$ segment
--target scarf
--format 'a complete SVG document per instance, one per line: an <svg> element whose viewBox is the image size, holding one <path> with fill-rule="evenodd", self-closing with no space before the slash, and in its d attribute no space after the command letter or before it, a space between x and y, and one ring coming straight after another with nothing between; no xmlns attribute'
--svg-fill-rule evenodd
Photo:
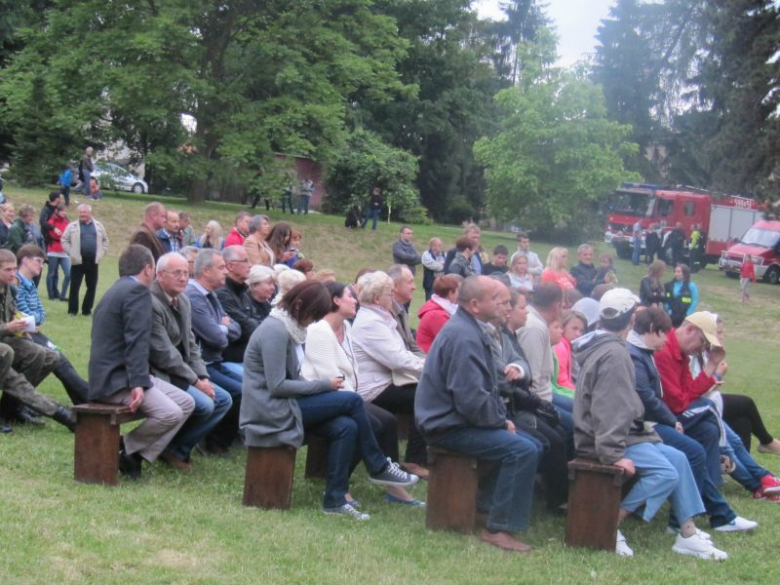
<svg viewBox="0 0 780 585"><path fill-rule="evenodd" d="M287 311L278 307L274 307L270 312L269 316L277 319L282 322L295 343L301 345L305 343L306 337L306 329L300 326L300 325L297 321L293 319Z"/></svg>
<svg viewBox="0 0 780 585"><path fill-rule="evenodd" d="M433 294L431 300L436 304L445 310L449 315L453 315L457 309L459 307L450 301L446 298L440 297L439 295Z"/></svg>

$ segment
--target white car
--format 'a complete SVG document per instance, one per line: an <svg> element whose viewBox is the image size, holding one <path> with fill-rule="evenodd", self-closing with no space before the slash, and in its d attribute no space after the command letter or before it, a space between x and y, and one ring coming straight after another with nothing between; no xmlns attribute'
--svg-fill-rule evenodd
<svg viewBox="0 0 780 585"><path fill-rule="evenodd" d="M114 190L122 190L140 194L144 193L148 193L148 185L144 180L128 171L122 167L114 163L103 161L99 161L94 164L94 170L92 174L103 188Z"/></svg>

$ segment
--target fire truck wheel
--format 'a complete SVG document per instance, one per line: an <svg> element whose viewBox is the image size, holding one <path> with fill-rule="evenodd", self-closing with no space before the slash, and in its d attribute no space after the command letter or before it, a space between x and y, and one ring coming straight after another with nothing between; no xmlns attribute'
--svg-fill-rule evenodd
<svg viewBox="0 0 780 585"><path fill-rule="evenodd" d="M772 266L764 273L764 281L770 284L777 284L780 279L780 269L776 266Z"/></svg>

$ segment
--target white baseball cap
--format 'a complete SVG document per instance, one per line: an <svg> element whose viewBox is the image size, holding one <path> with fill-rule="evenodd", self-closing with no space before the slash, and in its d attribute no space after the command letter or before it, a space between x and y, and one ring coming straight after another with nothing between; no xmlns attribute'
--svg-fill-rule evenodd
<svg viewBox="0 0 780 585"><path fill-rule="evenodd" d="M640 303L640 299L628 289L624 288L615 288L604 293L599 302L599 312L601 317L607 319L614 319L630 311Z"/></svg>

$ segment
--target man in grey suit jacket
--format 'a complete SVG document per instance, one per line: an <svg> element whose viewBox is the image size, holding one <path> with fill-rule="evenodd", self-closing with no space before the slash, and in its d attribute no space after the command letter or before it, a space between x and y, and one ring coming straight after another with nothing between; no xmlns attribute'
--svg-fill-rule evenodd
<svg viewBox="0 0 780 585"><path fill-rule="evenodd" d="M174 385L190 395L194 399L195 407L192 415L159 457L177 469L190 470L190 451L218 424L232 405L232 397L225 390L211 383L191 328L191 309L189 299L182 293L187 285L189 272L187 260L177 252L171 252L161 256L156 267L157 279L151 286L152 298L152 322L150 344L150 363L153 375Z"/></svg>
<svg viewBox="0 0 780 585"><path fill-rule="evenodd" d="M106 293L98 305L93 318L92 339L89 364L90 400L129 406L134 413L137 409L147 417L142 424L124 437L120 452L120 472L134 479L140 477L142 460L154 462L194 410L194 401L189 395L170 384L149 375L149 359L150 315L152 311L152 301L149 288L154 278L154 259L148 249L138 245L130 245L121 255L119 261L119 279Z"/></svg>

